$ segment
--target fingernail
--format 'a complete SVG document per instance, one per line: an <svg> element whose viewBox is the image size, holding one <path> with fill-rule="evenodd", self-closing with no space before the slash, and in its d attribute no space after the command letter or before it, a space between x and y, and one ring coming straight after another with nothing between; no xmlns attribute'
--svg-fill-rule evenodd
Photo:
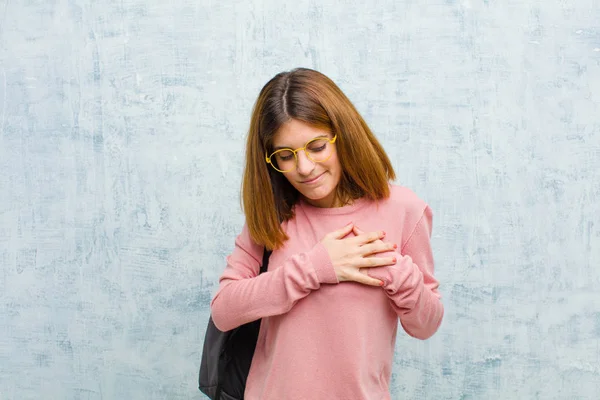
<svg viewBox="0 0 600 400"><path fill-rule="evenodd" d="M382 286L384 285L384 282L382 281L380 281L379 285Z"/></svg>
<svg viewBox="0 0 600 400"><path fill-rule="evenodd" d="M397 260L394 256L393 261L394 264L395 262L396 264Z"/></svg>
<svg viewBox="0 0 600 400"><path fill-rule="evenodd" d="M382 236L385 236L386 234L386 232L384 231L382 231Z"/></svg>
<svg viewBox="0 0 600 400"><path fill-rule="evenodd" d="M397 249L398 246L396 245L398 244L394 244L393 247L395 249Z"/></svg>

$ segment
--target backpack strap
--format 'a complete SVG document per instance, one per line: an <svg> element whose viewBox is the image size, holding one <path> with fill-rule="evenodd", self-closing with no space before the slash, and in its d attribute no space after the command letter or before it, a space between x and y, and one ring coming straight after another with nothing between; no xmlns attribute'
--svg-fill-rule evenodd
<svg viewBox="0 0 600 400"><path fill-rule="evenodd" d="M269 258L272 252L273 251L267 250L265 247L263 254L263 259L262 264L260 268L260 274L261 274L267 271L268 267Z"/></svg>

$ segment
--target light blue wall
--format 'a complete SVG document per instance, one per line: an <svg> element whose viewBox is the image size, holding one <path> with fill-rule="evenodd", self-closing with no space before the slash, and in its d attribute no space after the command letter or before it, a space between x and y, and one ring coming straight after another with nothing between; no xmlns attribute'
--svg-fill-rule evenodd
<svg viewBox="0 0 600 400"><path fill-rule="evenodd" d="M262 85L277 72L299 66L317 68L334 79L351 98L389 152L402 182L432 204L435 213L433 242L447 315L438 334L424 343L399 334L392 389L394 399L599 399L600 391L600 3L595 0L553 1L414 1L346 2L324 7L322 1L174 1L0 1L0 391L1 399L197 399L196 377L210 298L243 219L238 203L244 142L252 104Z"/></svg>

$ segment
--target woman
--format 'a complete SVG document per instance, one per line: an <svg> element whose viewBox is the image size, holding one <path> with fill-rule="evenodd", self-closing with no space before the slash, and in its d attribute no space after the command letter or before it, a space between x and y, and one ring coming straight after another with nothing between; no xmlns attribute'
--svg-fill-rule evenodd
<svg viewBox="0 0 600 400"><path fill-rule="evenodd" d="M276 75L263 87L254 108L248 138L242 192L246 223L236 241L211 306L213 321L220 330L226 331L262 317L260 333L246 386L245 398L266 400L299 399L390 399L389 386L398 320L406 332L415 338L426 339L434 334L442 321L443 307L433 273L434 266L430 243L432 210L409 189L391 184L395 174L387 155L351 102L329 78L314 70L296 69ZM258 274L264 248L273 249L267 272Z"/></svg>

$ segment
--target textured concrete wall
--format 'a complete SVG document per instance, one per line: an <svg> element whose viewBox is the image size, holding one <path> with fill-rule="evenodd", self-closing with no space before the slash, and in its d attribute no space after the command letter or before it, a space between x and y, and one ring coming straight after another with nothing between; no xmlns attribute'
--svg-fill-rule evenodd
<svg viewBox="0 0 600 400"><path fill-rule="evenodd" d="M600 5L596 0L416 1L345 2L329 7L316 0L299 0L288 6L277 1L100 1L0 1L0 399L197 399L196 377L210 297L243 219L238 202L245 133L252 104L261 86L276 72L298 66L315 67L332 77L352 99L390 153L400 179L431 204L435 212L433 241L446 309L445 321L436 337L423 343L399 334L392 389L394 399L600 399L600 105Z"/></svg>

